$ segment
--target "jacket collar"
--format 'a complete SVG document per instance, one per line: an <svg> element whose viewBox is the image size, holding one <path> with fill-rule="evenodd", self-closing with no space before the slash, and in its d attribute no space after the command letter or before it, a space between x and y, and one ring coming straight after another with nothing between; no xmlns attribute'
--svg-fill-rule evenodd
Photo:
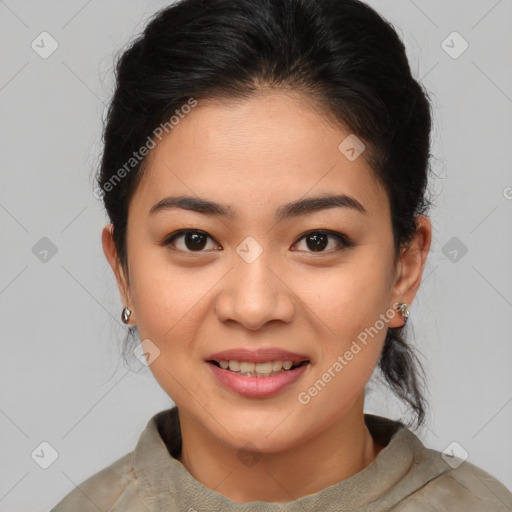
<svg viewBox="0 0 512 512"><path fill-rule="evenodd" d="M160 412L151 418L141 435L134 451L134 469L138 479L140 500L146 505L148 512L176 509L185 511L234 512L285 512L301 510L335 510L341 512L356 510L387 510L434 478L450 469L436 451L426 449L416 435L399 422L378 416L365 414L365 422L372 436L380 445L386 445L368 466L351 477L320 491L286 503L264 502L237 503L206 487L194 478L177 458L181 451L181 437L178 408L174 407Z"/></svg>

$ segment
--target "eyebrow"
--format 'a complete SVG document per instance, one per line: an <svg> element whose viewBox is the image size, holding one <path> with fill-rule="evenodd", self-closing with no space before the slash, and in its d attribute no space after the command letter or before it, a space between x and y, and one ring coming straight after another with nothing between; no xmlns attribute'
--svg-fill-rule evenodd
<svg viewBox="0 0 512 512"><path fill-rule="evenodd" d="M348 208L367 215L367 211L359 201L352 197L344 194L339 195L324 195L316 197L301 199L281 206L276 210L275 217L277 221L282 221L290 218L308 214L318 211L333 208ZM230 206L209 201L201 198L189 196L170 196L164 198L159 201L150 209L149 214L152 215L158 212L177 208L196 212L207 215L216 215L230 218L234 218L234 211Z"/></svg>

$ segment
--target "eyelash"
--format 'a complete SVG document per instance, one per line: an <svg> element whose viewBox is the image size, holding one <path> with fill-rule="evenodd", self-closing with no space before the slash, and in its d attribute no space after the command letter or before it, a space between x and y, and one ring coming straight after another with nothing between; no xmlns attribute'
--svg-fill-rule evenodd
<svg viewBox="0 0 512 512"><path fill-rule="evenodd" d="M354 244L346 235L334 231L318 229L316 230L311 230L301 235L293 244L293 246L308 236L314 234L318 234L331 237L337 240L339 246L333 250L327 251L305 251L314 254L328 254L352 247ZM171 246L178 237L191 233L196 233L205 235L212 240L214 240L207 232L195 229L183 229L185 230L180 230L173 233L164 239L160 244L165 247ZM201 254L207 251L195 251L185 250L187 251L177 250L179 251L192 254Z"/></svg>

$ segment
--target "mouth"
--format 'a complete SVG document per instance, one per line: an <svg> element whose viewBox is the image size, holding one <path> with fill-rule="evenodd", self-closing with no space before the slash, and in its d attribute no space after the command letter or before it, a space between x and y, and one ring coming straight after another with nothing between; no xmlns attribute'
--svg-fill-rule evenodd
<svg viewBox="0 0 512 512"><path fill-rule="evenodd" d="M223 387L247 398L259 399L272 397L284 391L297 383L299 379L306 379L313 364L312 358L308 354L292 352L281 348L268 346L255 349L251 347L241 347L222 351L211 354L204 360L210 369L217 382Z"/></svg>
<svg viewBox="0 0 512 512"><path fill-rule="evenodd" d="M307 358L299 361L283 360L276 360L256 363L247 361L227 360L209 360L208 363L213 365L222 370L245 377L262 378L274 377L284 373L293 372L299 368L311 364Z"/></svg>

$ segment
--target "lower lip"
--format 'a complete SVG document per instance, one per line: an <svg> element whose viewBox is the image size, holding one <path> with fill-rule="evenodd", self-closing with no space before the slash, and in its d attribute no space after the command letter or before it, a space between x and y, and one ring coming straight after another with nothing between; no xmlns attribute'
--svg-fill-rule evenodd
<svg viewBox="0 0 512 512"><path fill-rule="evenodd" d="M241 395L253 398L262 398L271 396L283 390L297 380L307 369L310 365L310 363L305 364L292 370L286 370L277 375L268 377L251 377L243 376L229 370L225 370L211 363L207 363L211 368L214 374L220 382Z"/></svg>

